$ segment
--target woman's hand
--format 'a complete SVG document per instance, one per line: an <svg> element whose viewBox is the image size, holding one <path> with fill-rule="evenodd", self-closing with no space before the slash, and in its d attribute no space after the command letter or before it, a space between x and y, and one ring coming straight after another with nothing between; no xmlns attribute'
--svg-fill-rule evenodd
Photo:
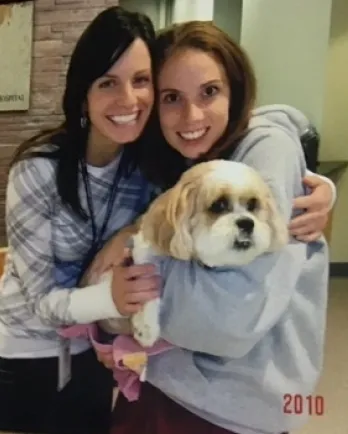
<svg viewBox="0 0 348 434"><path fill-rule="evenodd" d="M115 305L119 313L124 316L128 316L138 312L145 303L160 296L160 292L161 278L156 273L156 267L151 264L133 265L129 250L126 248L123 263L113 267L112 292L112 297Z"/></svg>
<svg viewBox="0 0 348 434"><path fill-rule="evenodd" d="M290 233L298 239L305 242L309 242L317 240L321 235L327 224L333 197L332 189L327 182L316 176L308 176L304 178L304 183L314 191L309 195L296 198L293 205L295 209L305 209L305 213L293 219L289 224Z"/></svg>

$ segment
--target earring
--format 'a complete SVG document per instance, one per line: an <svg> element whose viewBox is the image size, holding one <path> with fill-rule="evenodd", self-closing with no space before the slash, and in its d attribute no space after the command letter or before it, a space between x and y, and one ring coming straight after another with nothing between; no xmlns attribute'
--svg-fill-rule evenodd
<svg viewBox="0 0 348 434"><path fill-rule="evenodd" d="M87 124L87 117L83 115L83 117L82 115L80 121L81 127L82 129L86 128Z"/></svg>

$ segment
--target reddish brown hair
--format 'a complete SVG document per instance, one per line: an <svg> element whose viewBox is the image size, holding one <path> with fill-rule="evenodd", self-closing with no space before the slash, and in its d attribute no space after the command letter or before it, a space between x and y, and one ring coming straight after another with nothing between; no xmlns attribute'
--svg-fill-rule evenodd
<svg viewBox="0 0 348 434"><path fill-rule="evenodd" d="M208 160L226 157L232 153L234 148L245 134L256 99L256 81L254 71L247 55L242 48L229 37L226 33L210 22L191 21L180 24L176 24L171 27L160 32L157 38L154 51L155 73L157 77L165 62L180 50L189 48L201 50L213 56L223 66L229 83L231 95L231 103L229 109L229 120L227 128L220 138L201 160ZM148 175L157 183L165 185L173 185L185 168L184 158L169 146L164 139L156 130L160 128L156 112L153 117L145 134L144 149L145 168Z"/></svg>

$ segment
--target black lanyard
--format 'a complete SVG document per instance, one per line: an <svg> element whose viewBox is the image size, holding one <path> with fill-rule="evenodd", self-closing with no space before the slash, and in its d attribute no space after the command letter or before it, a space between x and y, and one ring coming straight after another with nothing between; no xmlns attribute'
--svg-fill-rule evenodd
<svg viewBox="0 0 348 434"><path fill-rule="evenodd" d="M87 204L92 228L92 244L84 261L81 271L80 278L81 278L93 260L100 247L109 221L111 216L119 184L122 174L122 156L115 174L113 182L109 190L107 202L107 208L103 223L99 231L97 227L93 203L93 199L89 176L86 163L83 159L81 165L83 181L87 200Z"/></svg>

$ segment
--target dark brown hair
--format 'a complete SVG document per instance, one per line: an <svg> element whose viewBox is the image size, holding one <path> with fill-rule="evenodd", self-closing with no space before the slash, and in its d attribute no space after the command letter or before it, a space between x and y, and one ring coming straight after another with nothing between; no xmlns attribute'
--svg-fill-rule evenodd
<svg viewBox="0 0 348 434"><path fill-rule="evenodd" d="M82 218L86 218L86 213L81 206L78 186L79 162L85 157L90 126L90 122L84 108L88 92L91 86L96 79L103 76L137 38L141 38L148 47L151 53L153 43L155 39L155 32L152 22L146 15L130 12L118 6L114 6L106 9L96 16L83 32L73 51L67 73L65 90L62 103L65 120L62 125L56 128L42 132L26 141L17 148L10 167L24 158L41 157L58 161L56 175L58 193L63 203L69 207ZM126 158L122 158L122 168L129 169L136 164L138 156L138 142L126 146L124 154ZM51 151L41 145L46 144L53 145ZM80 119L87 116L84 122Z"/></svg>
<svg viewBox="0 0 348 434"><path fill-rule="evenodd" d="M199 159L204 161L219 158L227 158L245 134L256 99L256 81L253 69L248 57L241 47L230 38L226 33L210 22L192 21L180 24L176 24L158 34L154 48L155 73L157 77L166 61L174 54L180 50L189 48L201 50L212 55L223 67L229 82L231 94L231 103L229 109L229 120L227 128L220 138L205 155ZM174 184L186 167L185 158L167 144L160 130L158 115L155 109L143 137L143 150L142 163L144 171L151 181L164 187L168 187Z"/></svg>

